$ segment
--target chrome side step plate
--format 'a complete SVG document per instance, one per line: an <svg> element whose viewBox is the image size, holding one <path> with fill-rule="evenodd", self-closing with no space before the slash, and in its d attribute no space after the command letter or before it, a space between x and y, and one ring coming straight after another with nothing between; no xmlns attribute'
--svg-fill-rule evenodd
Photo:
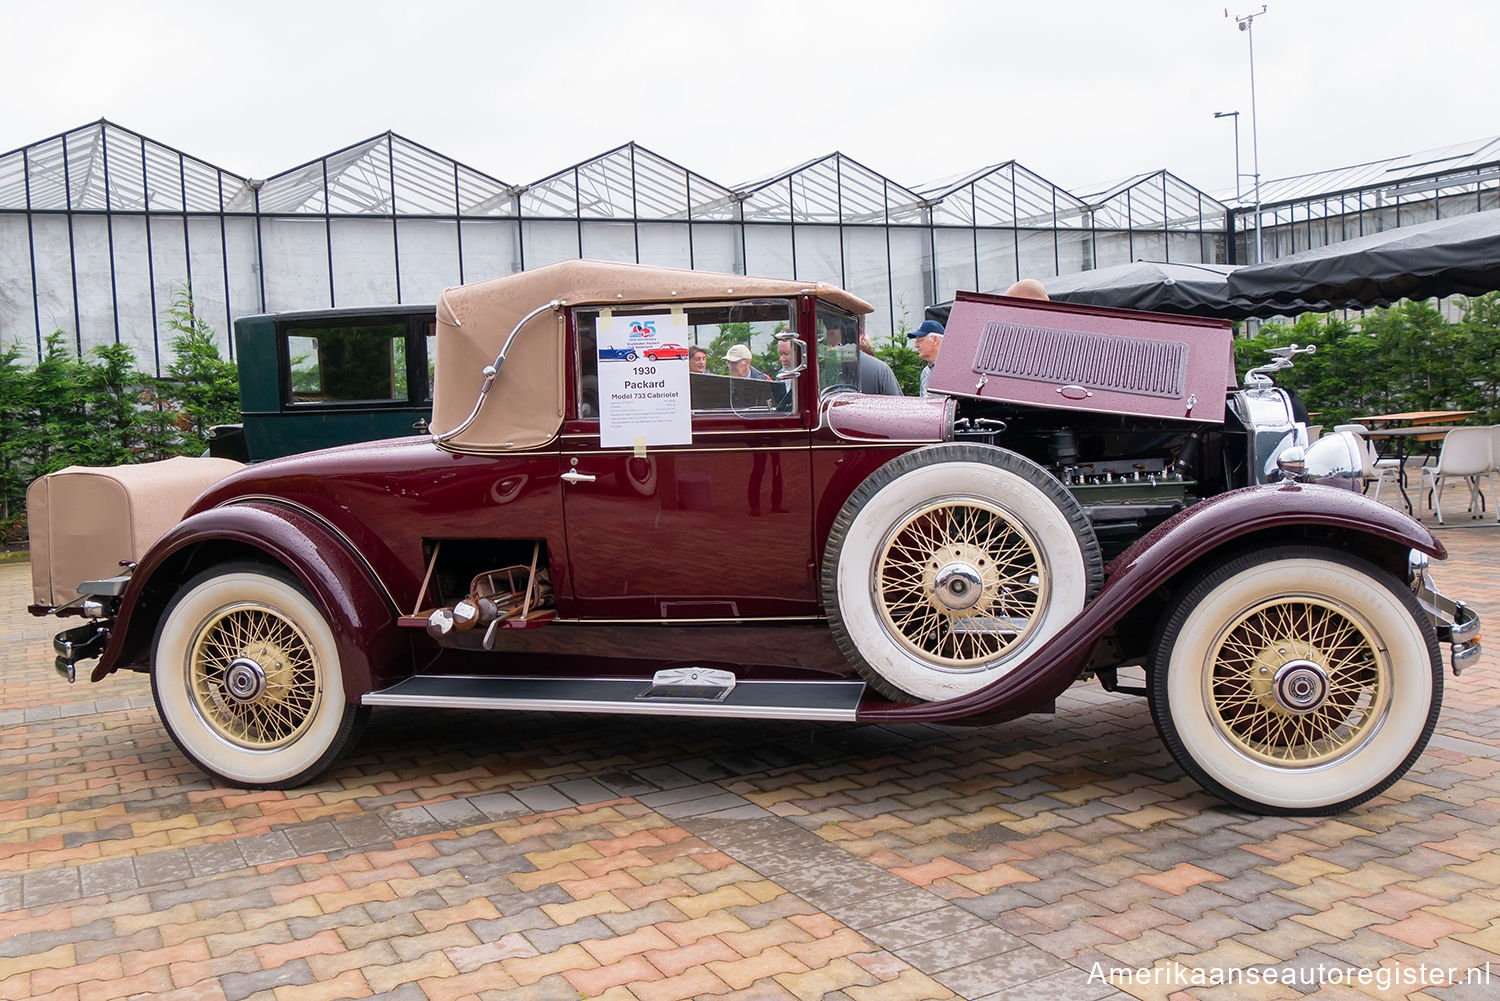
<svg viewBox="0 0 1500 1001"><path fill-rule="evenodd" d="M676 697L648 692L664 690L657 679L441 676L429 675L411 677L385 689L365 694L360 701L365 705L643 715L839 721L852 722L867 688L863 681L737 681L729 692L701 697Z"/></svg>

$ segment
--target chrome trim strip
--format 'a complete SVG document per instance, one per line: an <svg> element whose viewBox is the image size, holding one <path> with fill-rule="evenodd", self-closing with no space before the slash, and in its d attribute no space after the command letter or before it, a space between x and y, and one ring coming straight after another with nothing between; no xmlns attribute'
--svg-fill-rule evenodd
<svg viewBox="0 0 1500 1001"><path fill-rule="evenodd" d="M782 446L718 446L701 448L670 446L648 446L647 458L656 455L712 454L740 452L768 453L773 452L796 452L807 451L811 446L804 443ZM636 457L631 447L620 448L585 450L564 450L561 454L565 457L620 457L631 458Z"/></svg>
<svg viewBox="0 0 1500 1001"><path fill-rule="evenodd" d="M287 507L300 512L323 526L342 541L376 581L399 616L401 607L394 597L390 589L355 543L340 529L317 512L299 503L280 497L269 495L252 495L239 496L223 502L218 506L227 507L242 503L259 502Z"/></svg>
<svg viewBox="0 0 1500 1001"><path fill-rule="evenodd" d="M945 439L940 438L909 440L863 439L849 438L834 431L835 435L848 444L821 444L810 446L816 450L847 450L855 448L877 448L889 446L921 446L942 443Z"/></svg>

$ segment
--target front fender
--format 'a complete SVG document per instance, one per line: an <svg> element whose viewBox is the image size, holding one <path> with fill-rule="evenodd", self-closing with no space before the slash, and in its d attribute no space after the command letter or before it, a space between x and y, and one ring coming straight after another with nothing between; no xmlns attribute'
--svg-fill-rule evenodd
<svg viewBox="0 0 1500 1001"><path fill-rule="evenodd" d="M155 543L139 562L121 599L109 641L90 677L96 682L122 665L146 663L158 622L172 596L187 579L219 562L249 557L270 558L296 575L330 623L338 649L347 700L357 702L362 694L398 677L410 660L409 643L396 627L397 610L374 575L342 538L317 519L299 509L269 500L257 500L202 511L183 520Z"/></svg>
<svg viewBox="0 0 1500 1001"><path fill-rule="evenodd" d="M1044 710L1082 674L1100 637L1145 599L1220 550L1238 550L1258 535L1301 542L1310 530L1326 540L1330 533L1358 554L1393 567L1406 567L1406 554L1413 548L1441 560L1447 552L1429 529L1404 514L1347 489L1325 486L1289 484L1253 486L1222 494L1183 510L1131 545L1107 566L1103 588L1077 618L1014 670L984 688L955 699L912 705L876 704L861 709L858 719L873 722L939 722L971 718L1006 719Z"/></svg>

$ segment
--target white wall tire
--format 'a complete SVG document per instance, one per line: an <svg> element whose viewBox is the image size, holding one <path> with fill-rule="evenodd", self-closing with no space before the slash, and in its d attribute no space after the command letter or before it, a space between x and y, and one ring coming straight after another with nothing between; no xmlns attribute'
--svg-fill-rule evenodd
<svg viewBox="0 0 1500 1001"><path fill-rule="evenodd" d="M1408 589L1386 571L1337 551L1286 547L1242 556L1210 572L1191 585L1164 622L1152 649L1150 708L1163 739L1176 761L1209 791L1235 805L1258 813L1324 815L1345 811L1378 795L1401 777L1421 753L1435 727L1441 704L1442 665L1434 630Z"/></svg>
<svg viewBox="0 0 1500 1001"><path fill-rule="evenodd" d="M1092 528L1080 506L1058 481L1035 463L1007 450L974 444L948 444L913 450L884 465L852 494L831 529L822 569L825 606L836 642L854 667L877 692L897 701L938 701L970 694L1010 672L1079 613L1102 582L1102 558Z"/></svg>
<svg viewBox="0 0 1500 1001"><path fill-rule="evenodd" d="M234 564L198 574L177 593L160 622L154 642L151 675L153 692L162 721L177 746L202 770L225 784L253 788L287 788L305 783L328 768L357 735L368 711L346 704L338 654L331 629L316 604L286 574L261 564Z"/></svg>

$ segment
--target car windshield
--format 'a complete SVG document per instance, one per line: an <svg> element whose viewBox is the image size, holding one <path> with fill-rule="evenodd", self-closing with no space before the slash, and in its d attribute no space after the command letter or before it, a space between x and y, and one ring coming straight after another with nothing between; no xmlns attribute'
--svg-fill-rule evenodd
<svg viewBox="0 0 1500 1001"><path fill-rule="evenodd" d="M820 301L817 314L818 332L818 370L820 391L847 389L857 391L860 385L859 374L859 319L852 314Z"/></svg>

